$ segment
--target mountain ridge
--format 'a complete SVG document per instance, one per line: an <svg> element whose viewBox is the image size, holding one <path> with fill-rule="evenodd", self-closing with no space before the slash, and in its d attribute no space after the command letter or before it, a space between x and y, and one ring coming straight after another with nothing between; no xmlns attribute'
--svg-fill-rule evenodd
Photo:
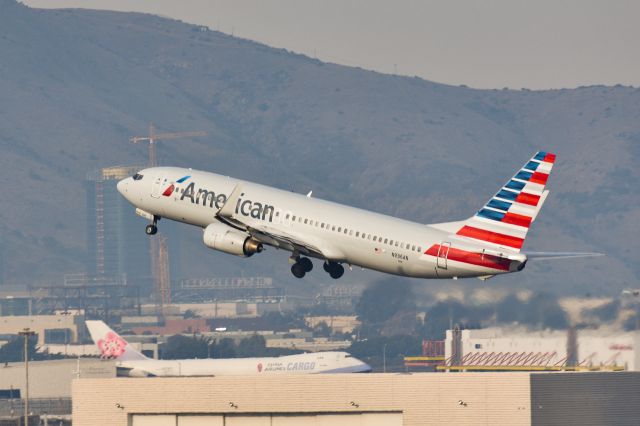
<svg viewBox="0 0 640 426"><path fill-rule="evenodd" d="M210 136L158 145L162 164L199 168L305 193L312 188L315 196L425 223L458 220L472 215L538 148L559 154L550 182L550 196L526 243L525 250L598 251L610 254L606 259L529 265L524 273L495 279L498 285L535 286L539 281L557 283L557 290L612 292L636 284L640 274L634 255L640 250L637 224L640 217L639 174L634 161L640 153L640 88L598 86L540 91L482 90L439 84L417 78L382 74L321 61L176 21L144 14L73 9L57 10L32 9L9 0L0 0L0 135L2 180L21 184L4 186L3 194L13 201L0 206L0 232L3 242L5 282L58 281L63 273L84 269L84 178L88 171L117 164L145 164L146 150L127 141L132 135L145 133L148 122L156 122L160 131L205 130ZM241 261L204 249L198 231L182 227L181 245L191 253L180 257L180 275L261 273L293 285L283 252ZM377 279L375 274L352 275L345 281ZM317 273L310 282L324 284L326 277ZM214 261L220 268L205 267ZM31 253L27 260L19 253Z"/></svg>

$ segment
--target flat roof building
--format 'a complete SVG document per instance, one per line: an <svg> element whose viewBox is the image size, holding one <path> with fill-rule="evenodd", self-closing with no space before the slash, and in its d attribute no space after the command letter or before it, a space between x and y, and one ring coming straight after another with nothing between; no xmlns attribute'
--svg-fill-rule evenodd
<svg viewBox="0 0 640 426"><path fill-rule="evenodd" d="M288 376L233 376L178 378L142 378L83 379L73 381L73 426L148 426L195 426L206 425L245 426L328 425L335 426L466 425L547 425L552 424L575 425L636 424L640 418L640 372L553 373L512 373L347 374Z"/></svg>

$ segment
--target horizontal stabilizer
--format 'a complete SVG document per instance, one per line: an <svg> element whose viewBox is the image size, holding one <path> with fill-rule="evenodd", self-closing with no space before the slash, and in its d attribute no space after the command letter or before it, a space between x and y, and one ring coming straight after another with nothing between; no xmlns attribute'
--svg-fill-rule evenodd
<svg viewBox="0 0 640 426"><path fill-rule="evenodd" d="M544 260L557 259L572 258L595 257L604 256L604 253L588 253L566 252L526 252L525 254L528 260Z"/></svg>

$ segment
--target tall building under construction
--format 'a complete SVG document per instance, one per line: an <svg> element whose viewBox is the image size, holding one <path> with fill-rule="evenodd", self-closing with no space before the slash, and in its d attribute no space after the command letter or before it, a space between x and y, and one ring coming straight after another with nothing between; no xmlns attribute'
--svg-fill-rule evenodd
<svg viewBox="0 0 640 426"><path fill-rule="evenodd" d="M86 181L87 221L87 243L89 263L87 267L87 273L92 276L99 277L112 277L125 275L128 283L144 289L153 289L153 283L149 242L149 238L144 232L146 220L135 215L133 207L118 193L116 186L118 181L136 173L141 167L110 167L98 170L89 174Z"/></svg>

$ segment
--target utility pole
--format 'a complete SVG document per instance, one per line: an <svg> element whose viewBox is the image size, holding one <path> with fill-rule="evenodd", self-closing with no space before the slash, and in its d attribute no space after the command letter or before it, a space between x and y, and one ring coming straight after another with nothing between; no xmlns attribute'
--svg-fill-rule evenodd
<svg viewBox="0 0 640 426"><path fill-rule="evenodd" d="M24 414L24 425L27 426L29 425L29 375L28 364L29 360L28 351L28 341L31 336L35 335L35 332L30 330L30 328L24 328L23 331L19 332L19 335L23 336L24 340L24 348L25 376L25 381Z"/></svg>
<svg viewBox="0 0 640 426"><path fill-rule="evenodd" d="M386 342L383 346L383 373L386 373L386 350L387 344Z"/></svg>

